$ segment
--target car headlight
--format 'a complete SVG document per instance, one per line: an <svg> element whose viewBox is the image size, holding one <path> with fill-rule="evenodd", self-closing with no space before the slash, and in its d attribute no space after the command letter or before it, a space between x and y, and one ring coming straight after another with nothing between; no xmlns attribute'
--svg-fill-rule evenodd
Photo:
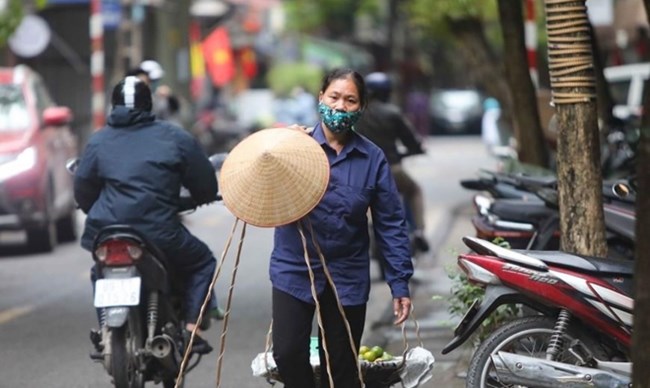
<svg viewBox="0 0 650 388"><path fill-rule="evenodd" d="M30 147L16 155L16 157L0 164L0 182L29 170L35 166L37 157L35 147Z"/></svg>

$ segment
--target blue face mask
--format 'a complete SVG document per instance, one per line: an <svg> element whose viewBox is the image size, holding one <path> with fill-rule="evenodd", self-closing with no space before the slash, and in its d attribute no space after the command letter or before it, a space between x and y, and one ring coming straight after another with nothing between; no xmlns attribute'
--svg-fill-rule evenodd
<svg viewBox="0 0 650 388"><path fill-rule="evenodd" d="M330 131L336 134L341 134L353 130L353 125L357 122L361 115L361 110L349 112L334 109L321 102L319 102L318 109L319 113L324 123Z"/></svg>

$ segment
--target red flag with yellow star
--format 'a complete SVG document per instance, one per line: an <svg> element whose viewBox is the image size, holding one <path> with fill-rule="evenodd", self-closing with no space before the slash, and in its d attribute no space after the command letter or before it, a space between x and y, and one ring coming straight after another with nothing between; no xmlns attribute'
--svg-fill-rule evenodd
<svg viewBox="0 0 650 388"><path fill-rule="evenodd" d="M220 87L228 83L235 76L235 67L232 50L230 44L228 32L224 27L219 27L209 34L202 44L203 53L208 73L214 85Z"/></svg>

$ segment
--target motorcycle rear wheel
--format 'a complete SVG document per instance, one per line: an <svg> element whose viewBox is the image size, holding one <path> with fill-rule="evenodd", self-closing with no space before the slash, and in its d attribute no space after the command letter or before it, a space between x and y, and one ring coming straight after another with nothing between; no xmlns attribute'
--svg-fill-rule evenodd
<svg viewBox="0 0 650 388"><path fill-rule="evenodd" d="M115 388L143 388L145 381L144 373L140 370L141 359L136 356L137 351L143 349L144 341L143 329L136 306L130 310L129 315L125 324L118 328L111 328L111 347L112 351L111 358L111 364L113 381Z"/></svg>
<svg viewBox="0 0 650 388"><path fill-rule="evenodd" d="M466 388L515 387L515 385L504 384L499 381L491 361L491 356L499 351L504 351L544 359L546 350L555 324L555 319L545 316L522 317L509 323L496 330L485 339L476 350L469 364L466 384ZM568 351L568 346L574 338L579 340L592 352L593 356L603 360L608 359L607 352L595 339L581 333L576 329L570 326L564 336L563 346L555 361L564 362L576 365L577 361Z"/></svg>

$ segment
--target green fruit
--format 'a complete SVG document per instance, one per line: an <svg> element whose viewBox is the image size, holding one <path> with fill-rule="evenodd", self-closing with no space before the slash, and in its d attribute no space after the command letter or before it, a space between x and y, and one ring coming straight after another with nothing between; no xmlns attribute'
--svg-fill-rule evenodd
<svg viewBox="0 0 650 388"><path fill-rule="evenodd" d="M361 355L369 351L370 349L369 347L364 345L359 348L359 355Z"/></svg>
<svg viewBox="0 0 650 388"><path fill-rule="evenodd" d="M367 361L372 362L376 360L377 358L376 353L371 350L364 353L363 352L362 358Z"/></svg>
<svg viewBox="0 0 650 388"><path fill-rule="evenodd" d="M383 352L385 353L377 360L382 361L389 361L393 359L393 356L387 352Z"/></svg>
<svg viewBox="0 0 650 388"><path fill-rule="evenodd" d="M384 351L381 347L377 346L375 346L371 348L371 351L375 353L376 357L377 358L381 357L384 353Z"/></svg>

